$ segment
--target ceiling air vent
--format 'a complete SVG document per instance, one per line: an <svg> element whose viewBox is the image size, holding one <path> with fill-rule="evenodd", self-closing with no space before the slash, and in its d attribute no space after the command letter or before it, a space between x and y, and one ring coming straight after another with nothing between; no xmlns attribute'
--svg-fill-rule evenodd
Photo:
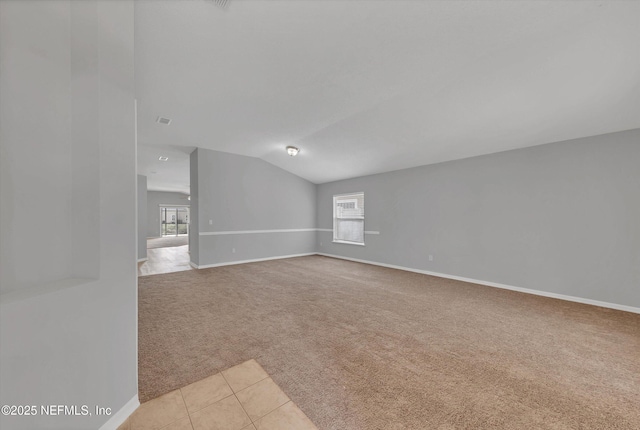
<svg viewBox="0 0 640 430"><path fill-rule="evenodd" d="M168 125L171 123L171 119L166 118L162 117L159 116L156 121L161 124Z"/></svg>
<svg viewBox="0 0 640 430"><path fill-rule="evenodd" d="M217 6L223 9L227 9L229 4L230 4L231 0L212 0L213 3Z"/></svg>

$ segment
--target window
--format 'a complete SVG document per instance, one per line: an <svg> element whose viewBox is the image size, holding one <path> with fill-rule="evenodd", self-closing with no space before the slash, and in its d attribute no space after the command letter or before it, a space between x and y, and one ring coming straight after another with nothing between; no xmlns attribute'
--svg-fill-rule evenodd
<svg viewBox="0 0 640 430"><path fill-rule="evenodd" d="M354 194L337 195L333 197L333 242L364 245L364 193L352 193Z"/></svg>

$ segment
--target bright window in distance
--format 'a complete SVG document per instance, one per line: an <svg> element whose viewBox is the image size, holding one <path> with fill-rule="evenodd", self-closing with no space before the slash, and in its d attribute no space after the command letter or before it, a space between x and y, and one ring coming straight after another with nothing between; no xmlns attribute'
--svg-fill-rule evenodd
<svg viewBox="0 0 640 430"><path fill-rule="evenodd" d="M338 195L333 195L333 242L342 243L364 245L364 192Z"/></svg>

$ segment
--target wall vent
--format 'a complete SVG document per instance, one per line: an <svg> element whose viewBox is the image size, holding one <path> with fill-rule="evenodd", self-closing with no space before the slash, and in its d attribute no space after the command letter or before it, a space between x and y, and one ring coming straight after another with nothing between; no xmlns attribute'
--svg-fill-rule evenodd
<svg viewBox="0 0 640 430"><path fill-rule="evenodd" d="M230 4L231 0L212 0L215 5L223 9L227 9L229 4Z"/></svg>
<svg viewBox="0 0 640 430"><path fill-rule="evenodd" d="M162 117L159 116L156 121L161 124L168 125L171 123L171 119L166 118Z"/></svg>

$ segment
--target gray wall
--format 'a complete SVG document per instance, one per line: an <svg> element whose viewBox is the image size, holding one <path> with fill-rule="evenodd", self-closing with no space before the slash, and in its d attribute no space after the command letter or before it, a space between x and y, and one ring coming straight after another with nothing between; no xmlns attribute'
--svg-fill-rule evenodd
<svg viewBox="0 0 640 430"><path fill-rule="evenodd" d="M0 1L0 164L0 347L0 405L100 405L116 412L137 395L136 307L136 219L132 216L136 206L134 98L134 14L132 1L76 2L77 1ZM37 416L27 417L0 416L0 429L98 429L109 416ZM47 213L47 222L42 222L43 213Z"/></svg>
<svg viewBox="0 0 640 430"><path fill-rule="evenodd" d="M332 232L318 232L318 251L325 253L453 275L630 306L640 307L640 129L534 147L319 185L317 205L319 228L332 229L332 195L356 191L365 191L365 230L378 230L381 235L365 235L365 247L332 243Z"/></svg>
<svg viewBox="0 0 640 430"><path fill-rule="evenodd" d="M160 213L159 209L160 205L175 205L190 206L191 203L188 199L188 195L180 193L174 192L148 191L147 194L147 237L160 237Z"/></svg>
<svg viewBox="0 0 640 430"><path fill-rule="evenodd" d="M198 148L192 156L197 159L198 215L199 245L198 259L200 265L315 252L315 231L245 234L207 235L207 232L295 229L314 229L316 224L316 185L259 159Z"/></svg>
<svg viewBox="0 0 640 430"><path fill-rule="evenodd" d="M147 177L143 175L137 175L137 196L138 224L137 247L138 251L137 256L138 260L145 259L147 258L147 210L148 212L147 203Z"/></svg>

